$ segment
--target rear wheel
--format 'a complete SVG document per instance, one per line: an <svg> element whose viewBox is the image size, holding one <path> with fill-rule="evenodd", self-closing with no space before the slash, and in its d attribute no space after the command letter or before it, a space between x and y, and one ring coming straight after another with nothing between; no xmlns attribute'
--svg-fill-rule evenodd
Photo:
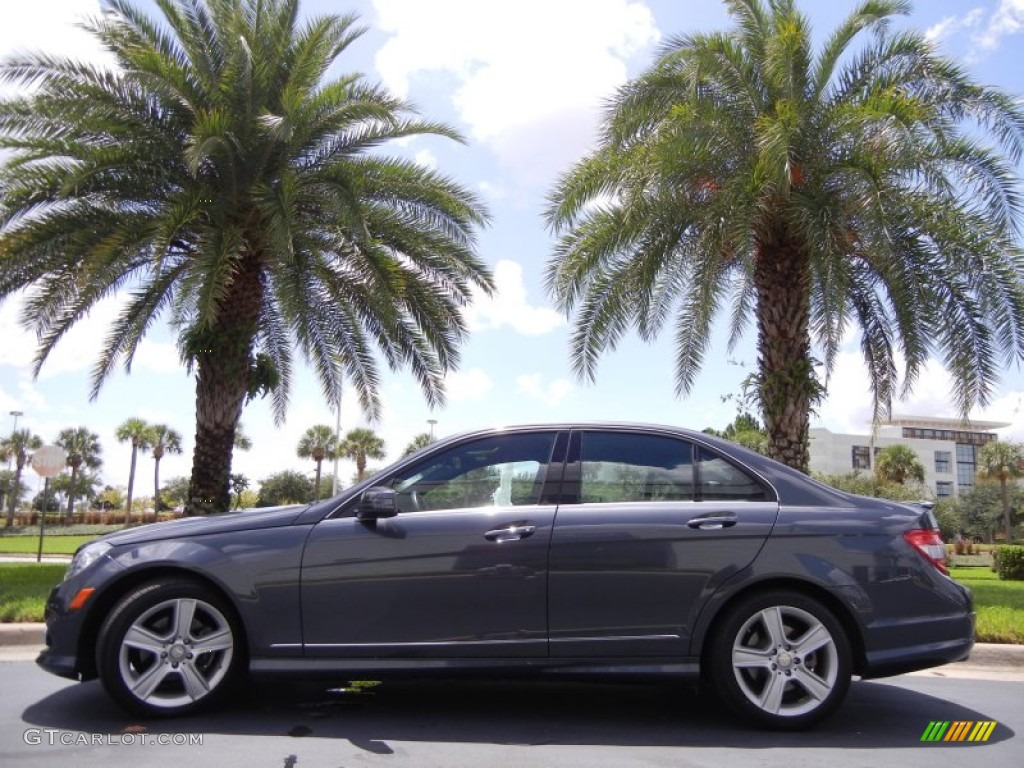
<svg viewBox="0 0 1024 768"><path fill-rule="evenodd" d="M240 629L231 609L219 595L201 584L186 579L169 579L139 586L120 600L101 627L97 647L97 660L100 678L107 692L124 708L136 714L154 716L188 714L209 705L222 696L234 681L241 665Z"/></svg>
<svg viewBox="0 0 1024 768"><path fill-rule="evenodd" d="M774 591L751 596L731 608L719 626L706 653L711 679L717 694L739 716L773 728L791 730L809 727L825 718L837 708L848 690L851 674L851 649L842 626L831 611L818 601L796 592Z"/></svg>

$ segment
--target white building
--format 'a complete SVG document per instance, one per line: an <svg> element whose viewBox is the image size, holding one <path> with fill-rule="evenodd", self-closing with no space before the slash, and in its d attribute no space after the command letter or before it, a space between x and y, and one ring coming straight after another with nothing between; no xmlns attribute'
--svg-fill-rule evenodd
<svg viewBox="0 0 1024 768"><path fill-rule="evenodd" d="M871 473L874 468L874 455L883 448L896 444L906 445L915 451L925 469L925 485L931 489L937 498L952 496L970 490L976 482L977 453L981 446L999 438L993 430L1010 426L1006 423L974 421L967 423L954 419L917 416L897 416L880 425L875 435L836 434L824 428L811 428L810 433L810 471L833 475L841 475L856 471Z"/></svg>

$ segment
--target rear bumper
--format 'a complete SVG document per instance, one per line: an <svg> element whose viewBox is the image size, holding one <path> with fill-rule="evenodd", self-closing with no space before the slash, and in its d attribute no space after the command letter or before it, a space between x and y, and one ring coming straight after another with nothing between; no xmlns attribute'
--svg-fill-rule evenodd
<svg viewBox="0 0 1024 768"><path fill-rule="evenodd" d="M973 633L973 613L971 619L972 634L967 638L923 643L915 646L868 652L866 656L866 666L861 677L867 679L897 675L938 666L967 659L974 644Z"/></svg>

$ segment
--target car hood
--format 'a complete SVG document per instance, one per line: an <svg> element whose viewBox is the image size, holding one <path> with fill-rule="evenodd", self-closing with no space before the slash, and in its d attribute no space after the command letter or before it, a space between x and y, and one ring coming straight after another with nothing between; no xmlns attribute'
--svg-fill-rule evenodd
<svg viewBox="0 0 1024 768"><path fill-rule="evenodd" d="M207 516L189 517L145 525L108 534L98 539L115 546L157 540L195 536L207 534L285 526L293 522L307 505L290 505L284 506L240 510Z"/></svg>

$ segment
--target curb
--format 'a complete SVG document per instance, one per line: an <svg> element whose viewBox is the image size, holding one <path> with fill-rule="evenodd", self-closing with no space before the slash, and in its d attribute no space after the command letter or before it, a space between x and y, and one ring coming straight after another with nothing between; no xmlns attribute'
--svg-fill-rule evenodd
<svg viewBox="0 0 1024 768"><path fill-rule="evenodd" d="M44 643L45 623L1 623L0 628L0 646L42 646Z"/></svg>

